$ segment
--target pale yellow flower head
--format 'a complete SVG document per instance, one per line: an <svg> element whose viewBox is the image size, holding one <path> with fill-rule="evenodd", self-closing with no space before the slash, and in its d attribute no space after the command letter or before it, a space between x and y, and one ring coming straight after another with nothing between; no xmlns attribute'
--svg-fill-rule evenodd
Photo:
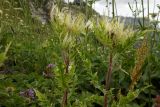
<svg viewBox="0 0 160 107"><path fill-rule="evenodd" d="M86 26L84 18L84 16L80 14L75 16L76 15L74 15L70 12L66 11L68 12L63 11L65 12L59 12L57 11L55 16L58 20L61 25L63 25L63 29L67 31L66 32L72 35L76 35L80 34L80 33L85 31L85 26Z"/></svg>
<svg viewBox="0 0 160 107"><path fill-rule="evenodd" d="M63 23L65 24L66 28L68 31L69 32L75 35L76 35L84 31L85 29L85 25L83 17L81 16L74 17L73 15L73 18L71 14L67 14L64 18L64 22Z"/></svg>
<svg viewBox="0 0 160 107"><path fill-rule="evenodd" d="M117 21L109 21L108 19L104 18L101 19L97 22L94 24L94 29L97 39L103 44L107 46L111 46L114 42L115 45L121 44L123 45L128 38L132 37L134 32L133 31L131 28L125 28L124 24Z"/></svg>

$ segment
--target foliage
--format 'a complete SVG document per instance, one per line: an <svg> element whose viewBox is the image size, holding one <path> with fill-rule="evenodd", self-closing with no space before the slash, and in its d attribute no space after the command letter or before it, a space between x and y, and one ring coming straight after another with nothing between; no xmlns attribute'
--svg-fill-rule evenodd
<svg viewBox="0 0 160 107"><path fill-rule="evenodd" d="M0 68L2 66L4 62L7 58L7 55L6 55L8 51L11 44L11 41L7 46L4 52L0 53Z"/></svg>
<svg viewBox="0 0 160 107"><path fill-rule="evenodd" d="M108 101L108 105L112 107L137 107L148 106L149 103L153 103L153 100L148 98L149 94L153 98L159 94L159 89L160 89L158 80L160 80L159 73L160 68L159 64L160 60L159 56L160 52L159 35L159 30L156 24L152 26L152 22L145 28L138 28L132 29L132 27L127 27L122 23L115 20L110 20L103 17L93 16L87 20L84 14L80 13L75 14L69 11L61 11L57 8L52 20L45 25L32 17L26 0L20 1L22 0L5 0L0 3L0 80L0 106L11 107L21 107L25 106L42 107L57 107L61 106L76 107L95 107L104 105L104 95L107 95ZM110 88L106 91L105 82L105 77L110 63L109 58L112 52L112 75L110 79ZM90 6L96 0L89 0Z"/></svg>

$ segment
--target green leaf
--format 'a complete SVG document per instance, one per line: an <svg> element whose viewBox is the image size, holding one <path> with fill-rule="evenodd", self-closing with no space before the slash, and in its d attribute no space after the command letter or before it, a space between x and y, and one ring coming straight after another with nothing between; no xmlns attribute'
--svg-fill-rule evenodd
<svg viewBox="0 0 160 107"><path fill-rule="evenodd" d="M47 97L39 91L35 89L34 90L36 94L36 96L37 96L39 101L43 102L47 101Z"/></svg>
<svg viewBox="0 0 160 107"><path fill-rule="evenodd" d="M0 68L3 64L3 63L7 58L7 56L6 55L12 42L10 42L7 46L5 50L5 52L1 53L0 54Z"/></svg>
<svg viewBox="0 0 160 107"><path fill-rule="evenodd" d="M0 53L0 68L3 64L3 63L7 58L5 54L6 53Z"/></svg>
<svg viewBox="0 0 160 107"><path fill-rule="evenodd" d="M1 74L0 74L0 80L3 79L4 79L8 76Z"/></svg>

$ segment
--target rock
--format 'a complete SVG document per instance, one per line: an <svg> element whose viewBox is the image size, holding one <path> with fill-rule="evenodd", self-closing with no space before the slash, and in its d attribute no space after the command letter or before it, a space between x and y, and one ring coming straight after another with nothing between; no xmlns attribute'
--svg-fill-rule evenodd
<svg viewBox="0 0 160 107"><path fill-rule="evenodd" d="M48 22L49 22L50 18L50 14L49 14L51 9L53 8L55 1L56 0L41 0L43 1L39 4L41 5L36 6L36 2L32 1L34 0L29 0L29 5L31 14L33 18L37 18L38 20L42 22L42 24L44 24Z"/></svg>

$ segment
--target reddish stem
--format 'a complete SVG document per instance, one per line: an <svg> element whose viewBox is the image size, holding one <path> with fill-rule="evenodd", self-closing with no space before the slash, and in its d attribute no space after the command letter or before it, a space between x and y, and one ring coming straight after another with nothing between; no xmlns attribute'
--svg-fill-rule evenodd
<svg viewBox="0 0 160 107"><path fill-rule="evenodd" d="M64 92L62 103L61 107L66 107L67 105L67 101L68 93L67 88Z"/></svg>
<svg viewBox="0 0 160 107"><path fill-rule="evenodd" d="M106 73L105 82L105 87L106 91L108 91L109 87L112 74L112 73L113 59L112 61L113 57L112 52L111 52L109 57L109 61L108 72ZM104 107L107 107L108 103L107 93L106 95L105 93L104 98Z"/></svg>
<svg viewBox="0 0 160 107"><path fill-rule="evenodd" d="M65 54L63 55L64 59L65 66L65 70L64 74L68 74L69 72L69 57ZM66 107L67 105L68 94L68 90L66 89L65 89L62 102L61 107Z"/></svg>

